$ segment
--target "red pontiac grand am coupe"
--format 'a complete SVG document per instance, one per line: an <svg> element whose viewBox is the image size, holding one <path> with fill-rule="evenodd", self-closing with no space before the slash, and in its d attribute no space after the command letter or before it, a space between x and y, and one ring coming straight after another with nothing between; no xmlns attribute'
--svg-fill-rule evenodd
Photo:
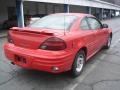
<svg viewBox="0 0 120 90"><path fill-rule="evenodd" d="M50 72L55 73L59 73L67 71L71 71L72 76L79 76L82 71L86 61L91 57L103 47L109 48L111 43L112 37L112 31L109 29L107 24L103 24L93 16L92 15L77 13L57 13L59 14L54 14L46 16L36 21L29 26L24 28L20 28L16 27L11 28L8 34L8 42L4 44L4 49L6 57L11 61L11 63L27 69L34 69L42 71Z"/></svg>

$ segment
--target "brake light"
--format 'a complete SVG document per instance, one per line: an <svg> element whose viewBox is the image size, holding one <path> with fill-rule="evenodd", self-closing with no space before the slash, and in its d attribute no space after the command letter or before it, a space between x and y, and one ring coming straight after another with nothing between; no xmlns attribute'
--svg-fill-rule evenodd
<svg viewBox="0 0 120 90"><path fill-rule="evenodd" d="M63 50L66 48L66 44L65 41L59 38L55 37L52 37L46 40L46 41L41 44L40 49L46 50L50 50L54 51Z"/></svg>
<svg viewBox="0 0 120 90"><path fill-rule="evenodd" d="M13 41L11 37L9 32L8 31L7 38L9 43L13 43Z"/></svg>

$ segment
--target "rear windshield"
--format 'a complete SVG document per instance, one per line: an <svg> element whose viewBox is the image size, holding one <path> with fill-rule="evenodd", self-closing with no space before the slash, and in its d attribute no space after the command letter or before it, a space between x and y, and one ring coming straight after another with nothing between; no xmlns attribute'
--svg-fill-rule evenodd
<svg viewBox="0 0 120 90"><path fill-rule="evenodd" d="M40 19L29 25L29 27L40 28L56 29L63 30L64 29L68 30L74 21L74 19L75 21L77 17L76 16L68 15L51 15L44 17Z"/></svg>

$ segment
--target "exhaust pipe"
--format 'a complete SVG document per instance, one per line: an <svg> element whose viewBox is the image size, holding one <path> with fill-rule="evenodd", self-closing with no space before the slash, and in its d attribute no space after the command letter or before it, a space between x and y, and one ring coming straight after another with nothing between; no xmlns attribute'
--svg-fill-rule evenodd
<svg viewBox="0 0 120 90"><path fill-rule="evenodd" d="M15 65L15 63L13 62L10 63L13 65Z"/></svg>

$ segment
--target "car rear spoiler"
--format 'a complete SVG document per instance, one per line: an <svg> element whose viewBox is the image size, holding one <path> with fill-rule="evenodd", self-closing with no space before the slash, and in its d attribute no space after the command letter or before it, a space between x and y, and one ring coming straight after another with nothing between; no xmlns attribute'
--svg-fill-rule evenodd
<svg viewBox="0 0 120 90"><path fill-rule="evenodd" d="M38 34L42 34L52 36L54 35L54 33L43 31L34 31L30 29L22 28L16 27L11 28L9 29L13 31L25 32Z"/></svg>

